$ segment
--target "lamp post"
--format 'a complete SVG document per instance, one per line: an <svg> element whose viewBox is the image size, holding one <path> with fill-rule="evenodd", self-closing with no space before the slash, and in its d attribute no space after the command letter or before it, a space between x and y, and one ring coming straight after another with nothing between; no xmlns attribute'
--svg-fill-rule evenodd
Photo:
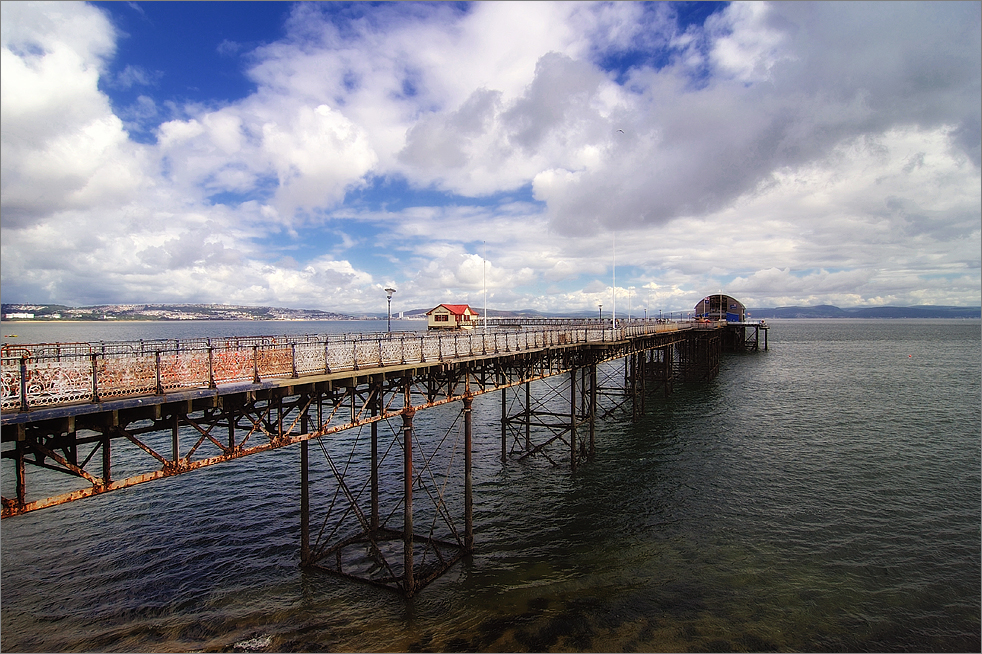
<svg viewBox="0 0 982 654"><path fill-rule="evenodd" d="M598 305L599 313L599 317L602 324L603 317L602 319L602 303L599 303Z"/></svg>
<svg viewBox="0 0 982 654"><path fill-rule="evenodd" d="M393 295L396 291L396 289L390 287L384 289L387 295L387 332L391 334L391 300Z"/></svg>

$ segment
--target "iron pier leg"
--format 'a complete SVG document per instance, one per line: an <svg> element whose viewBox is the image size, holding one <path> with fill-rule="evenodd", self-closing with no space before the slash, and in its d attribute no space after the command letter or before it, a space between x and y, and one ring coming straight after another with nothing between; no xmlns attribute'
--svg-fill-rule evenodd
<svg viewBox="0 0 982 654"><path fill-rule="evenodd" d="M111 439L108 433L103 433L101 445L102 449L102 473L104 485L108 487L111 482Z"/></svg>
<svg viewBox="0 0 982 654"><path fill-rule="evenodd" d="M306 566L310 564L309 508L309 486L308 467L309 441L305 440L301 442L300 462L301 474L300 520L301 522L301 566Z"/></svg>
<svg viewBox="0 0 982 654"><path fill-rule="evenodd" d="M570 421L569 425L570 435L570 448L571 458L570 460L571 470L575 470L577 457L576 440L576 380L577 370L574 366L570 371Z"/></svg>
<svg viewBox="0 0 982 654"><path fill-rule="evenodd" d="M25 458L25 442L19 439L16 443L16 495L18 505L22 507L26 502L26 481Z"/></svg>
<svg viewBox="0 0 982 654"><path fill-rule="evenodd" d="M463 400L464 414L464 468L465 514L465 525L464 548L468 554L474 551L473 515L472 472L472 396L465 396Z"/></svg>
<svg viewBox="0 0 982 654"><path fill-rule="evenodd" d="M172 459L175 465L178 463L180 457L179 446L179 417L177 412L175 411L172 417L172 423L171 428L172 434Z"/></svg>
<svg viewBox="0 0 982 654"><path fill-rule="evenodd" d="M525 452L529 452L532 448L531 443L531 399L530 382L525 382L525 410L524 414L525 428Z"/></svg>
<svg viewBox="0 0 982 654"><path fill-rule="evenodd" d="M414 566L413 503L413 462L412 458L413 438L413 410L410 406L403 413L404 477L404 529L403 533L404 549L404 573L403 590L407 597L412 596L415 590Z"/></svg>
<svg viewBox="0 0 982 654"><path fill-rule="evenodd" d="M591 362L589 372L590 396L589 419L590 455L594 457L595 451L596 416L597 412L597 371L595 362Z"/></svg>
<svg viewBox="0 0 982 654"><path fill-rule="evenodd" d="M502 388L501 393L501 417L500 421L501 433L501 459L502 463L505 463L507 459L507 396L506 398L507 388Z"/></svg>
<svg viewBox="0 0 982 654"><path fill-rule="evenodd" d="M222 406L228 417L228 448L230 451L234 449L235 445L235 425L236 419L234 413L235 410L232 406Z"/></svg>
<svg viewBox="0 0 982 654"><path fill-rule="evenodd" d="M370 529L370 536L373 540L377 537L379 526L379 494L378 471L378 422L374 420L371 424L371 502ZM371 414L374 418L379 414L381 386L379 383L372 391L376 394L371 403Z"/></svg>
<svg viewBox="0 0 982 654"><path fill-rule="evenodd" d="M276 436L278 440L280 438L284 435L284 431L283 424L284 426L283 415L283 400L282 396L278 396L276 401L277 405L277 432Z"/></svg>
<svg viewBox="0 0 982 654"><path fill-rule="evenodd" d="M665 377L666 381L665 390L665 397L668 397L672 394L674 386L675 370L675 349L674 345L669 345L665 351Z"/></svg>

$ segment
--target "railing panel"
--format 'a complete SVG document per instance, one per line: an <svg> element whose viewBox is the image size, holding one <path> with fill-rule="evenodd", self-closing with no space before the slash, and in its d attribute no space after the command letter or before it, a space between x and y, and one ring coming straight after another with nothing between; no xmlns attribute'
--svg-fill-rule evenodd
<svg viewBox="0 0 982 654"><path fill-rule="evenodd" d="M440 356L440 349L439 338L432 336L423 337L422 343L423 353L427 362L438 360Z"/></svg>
<svg viewBox="0 0 982 654"><path fill-rule="evenodd" d="M356 345L355 352L355 362L359 368L375 367L379 365L380 359L380 350L379 341L374 339L370 340L365 340L353 341Z"/></svg>
<svg viewBox="0 0 982 654"><path fill-rule="evenodd" d="M346 341L331 341L327 347L329 367L332 372L351 370L354 368L354 346L352 342Z"/></svg>
<svg viewBox="0 0 982 654"><path fill-rule="evenodd" d="M75 357L60 361L47 359L26 361L26 389L28 406L32 408L83 401L91 398L92 391L91 374L91 361L86 357ZM6 387L8 378L8 370L4 370L4 400L3 409L14 408L21 408L20 365L18 360L16 376L10 375L11 382L16 384L10 395L18 400L12 407L7 405L8 391Z"/></svg>
<svg viewBox="0 0 982 654"><path fill-rule="evenodd" d="M323 341L306 341L294 344L295 352L295 358L296 372L298 376L324 373L325 367L325 350Z"/></svg>
<svg viewBox="0 0 982 654"><path fill-rule="evenodd" d="M20 382L21 378L20 369L20 358L4 358L0 364L0 410L5 411L10 411L20 409L22 405L21 400L21 393Z"/></svg>
<svg viewBox="0 0 982 654"><path fill-rule="evenodd" d="M127 356L118 354L108 356L96 355L97 392L99 400L137 394L155 394L157 389L156 368L156 353L148 353L143 355L135 354ZM91 398L92 388L90 383L87 396ZM119 348L116 352L124 351Z"/></svg>
<svg viewBox="0 0 982 654"><path fill-rule="evenodd" d="M383 365L396 365L402 362L402 353L401 340L387 338L380 341L381 353L381 358Z"/></svg>
<svg viewBox="0 0 982 654"><path fill-rule="evenodd" d="M401 346L404 351L404 359L406 363L414 363L422 361L423 349L420 337L406 337L401 340Z"/></svg>
<svg viewBox="0 0 982 654"><path fill-rule="evenodd" d="M260 378L288 376L292 375L292 348L287 344L278 344L265 347L259 347L254 350L256 358L258 375Z"/></svg>
<svg viewBox="0 0 982 654"><path fill-rule="evenodd" d="M206 350L182 352L168 352L160 354L160 388L164 391L192 388L208 387L209 383L208 354Z"/></svg>
<svg viewBox="0 0 982 654"><path fill-rule="evenodd" d="M231 348L229 349L217 349L213 351L213 376L216 384L244 382L252 381L254 377L254 366L252 348Z"/></svg>

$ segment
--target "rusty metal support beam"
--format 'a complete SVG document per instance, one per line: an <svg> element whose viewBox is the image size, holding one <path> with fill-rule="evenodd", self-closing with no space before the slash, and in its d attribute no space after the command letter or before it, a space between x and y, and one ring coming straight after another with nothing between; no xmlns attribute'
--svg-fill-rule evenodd
<svg viewBox="0 0 982 654"><path fill-rule="evenodd" d="M26 502L26 480L25 457L25 442L19 439L16 443L16 500L18 506L23 507Z"/></svg>
<svg viewBox="0 0 982 654"><path fill-rule="evenodd" d="M569 440L570 450L570 466L571 470L576 470L577 456L576 428L577 424L576 403L576 376L577 370L574 366L570 371L569 383L570 387L569 400L570 400L569 421L569 432L570 436Z"/></svg>
<svg viewBox="0 0 982 654"><path fill-rule="evenodd" d="M470 395L466 395L463 400L464 426L465 441L464 448L464 454L465 460L464 469L465 515L465 525L464 548L466 552L471 553L474 549L473 516L472 461L472 403L474 398Z"/></svg>
<svg viewBox="0 0 982 654"><path fill-rule="evenodd" d="M304 440L300 445L300 479L301 483L300 498L300 513L301 545L300 561L302 566L311 565L310 534L309 467L309 441Z"/></svg>
<svg viewBox="0 0 982 654"><path fill-rule="evenodd" d="M501 446L500 459L503 464L507 461L507 387L503 386L500 391L501 398L500 425L500 436Z"/></svg>
<svg viewBox="0 0 982 654"><path fill-rule="evenodd" d="M111 459L111 436L107 433L101 434L101 442L100 446L102 451L102 478L107 486L112 483L111 472L111 468L112 464Z"/></svg>
<svg viewBox="0 0 982 654"><path fill-rule="evenodd" d="M532 413L531 404L531 382L527 382L524 384L525 390L525 408L524 415L525 437L525 448L527 452L531 449L531 417Z"/></svg>
<svg viewBox="0 0 982 654"><path fill-rule="evenodd" d="M372 421L371 426L371 456L370 463L371 469L370 473L371 497L370 522L370 536L373 538L377 537L379 526L379 514L380 510L378 468L379 464L378 453L378 421ZM371 414L373 418L378 416L382 406L382 385L377 380L373 388L373 400L371 406Z"/></svg>
<svg viewBox="0 0 982 654"><path fill-rule="evenodd" d="M597 365L595 361L591 361L589 367L589 391L590 395L589 406L589 422L590 454L591 457L595 455L596 418L597 412Z"/></svg>
<svg viewBox="0 0 982 654"><path fill-rule="evenodd" d="M402 415L403 422L404 486L404 495L403 499L404 509L403 539L404 575L402 584L403 592L410 597L416 591L416 582L414 576L413 494L413 422L414 412L410 404L410 387L407 380L405 389L406 399L406 407Z"/></svg>

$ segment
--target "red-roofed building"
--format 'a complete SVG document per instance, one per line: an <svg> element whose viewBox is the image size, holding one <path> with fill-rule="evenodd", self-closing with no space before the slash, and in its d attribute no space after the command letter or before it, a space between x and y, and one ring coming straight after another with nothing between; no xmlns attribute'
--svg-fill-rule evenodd
<svg viewBox="0 0 982 654"><path fill-rule="evenodd" d="M478 313L465 304L441 304L427 312L428 322L428 329L472 329L477 323Z"/></svg>

